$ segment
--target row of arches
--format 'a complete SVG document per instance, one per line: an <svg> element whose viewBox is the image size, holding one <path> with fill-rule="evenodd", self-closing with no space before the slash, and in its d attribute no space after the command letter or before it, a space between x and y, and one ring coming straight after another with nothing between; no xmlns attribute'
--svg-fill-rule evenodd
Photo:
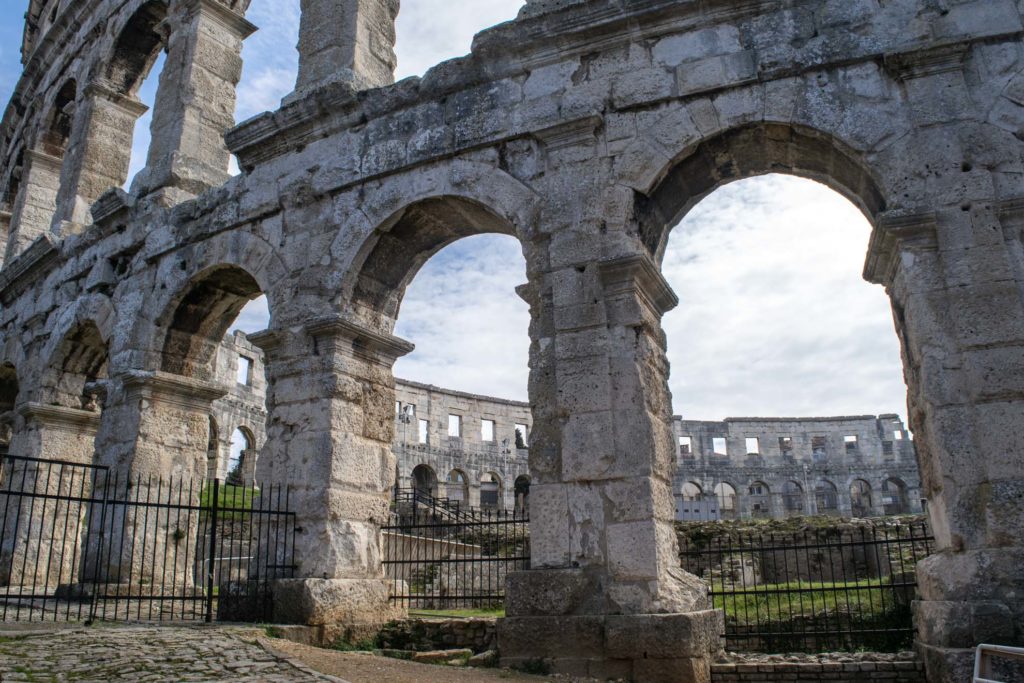
<svg viewBox="0 0 1024 683"><path fill-rule="evenodd" d="M683 505L688 510L692 509L696 518L719 515L723 519L787 517L808 515L845 516L863 517L899 515L915 512L909 486L900 477L886 477L873 487L866 479L854 478L847 488L842 489L829 479L821 478L811 483L785 479L775 492L768 483L758 480L748 485L741 494L739 487L722 480L708 489L693 480L683 483L679 497L682 503L689 504L711 501L715 503L715 513L710 513L702 507Z"/></svg>
<svg viewBox="0 0 1024 683"><path fill-rule="evenodd" d="M528 475L520 475L515 479L511 491L507 490L501 476L495 472L489 471L482 473L476 481L472 481L464 469L454 468L446 476L444 482L440 482L436 473L430 465L420 464L413 468L411 475L412 487L420 494L434 499L443 498L450 502L462 506L477 507L487 510L514 510L518 513L526 513L529 509L529 493L531 480ZM400 472L396 478L401 481Z"/></svg>

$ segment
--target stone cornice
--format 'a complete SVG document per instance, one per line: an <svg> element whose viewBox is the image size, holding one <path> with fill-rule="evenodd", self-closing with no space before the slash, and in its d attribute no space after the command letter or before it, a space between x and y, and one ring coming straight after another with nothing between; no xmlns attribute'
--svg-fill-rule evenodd
<svg viewBox="0 0 1024 683"><path fill-rule="evenodd" d="M549 151L554 151L596 142L596 132L604 120L598 113L588 116L568 121L534 132L533 135L539 139Z"/></svg>
<svg viewBox="0 0 1024 683"><path fill-rule="evenodd" d="M230 389L222 384L172 374L161 371L141 371L136 370L125 372L115 376L121 383L129 397L163 401L189 409L208 411L212 402L228 395Z"/></svg>
<svg viewBox="0 0 1024 683"><path fill-rule="evenodd" d="M102 99L120 108L129 114L140 117L149 111L149 107L137 99L118 93L112 83L104 79L96 79L85 87L84 92L87 97Z"/></svg>
<svg viewBox="0 0 1024 683"><path fill-rule="evenodd" d="M922 50L911 52L898 52L885 55L884 62L886 69L895 77L905 81L962 70L970 46L968 42L960 41Z"/></svg>
<svg viewBox="0 0 1024 683"><path fill-rule="evenodd" d="M15 285L24 285L58 256L59 252L53 237L49 233L44 233L33 242L20 254L5 264L4 268L0 272L0 300L6 301L9 290Z"/></svg>
<svg viewBox="0 0 1024 683"><path fill-rule="evenodd" d="M306 330L321 344L340 339L350 341L355 354L376 361L382 357L392 362L410 353L415 349L415 345L396 336L376 332L350 320L335 316L315 319L306 325Z"/></svg>
<svg viewBox="0 0 1024 683"><path fill-rule="evenodd" d="M653 310L662 315L678 306L679 300L651 258L641 254L610 260L602 261L599 265L600 276L606 297L627 294L635 295Z"/></svg>
<svg viewBox="0 0 1024 683"><path fill-rule="evenodd" d="M235 33L238 37L245 39L257 31L258 27L253 24L219 0L185 0L182 4L191 14L203 13L215 21L222 27Z"/></svg>
<svg viewBox="0 0 1024 683"><path fill-rule="evenodd" d="M934 212L913 213L909 212L891 212L881 217L872 233L864 271L864 278L870 282L886 286L890 286L897 270L901 250L910 247L930 249L936 248L937 217Z"/></svg>
<svg viewBox="0 0 1024 683"><path fill-rule="evenodd" d="M28 421L34 421L48 427L68 428L93 434L98 430L100 421L100 413L58 406L35 403L28 403L19 408L18 413Z"/></svg>
<svg viewBox="0 0 1024 683"><path fill-rule="evenodd" d="M134 204L132 197L121 188L111 188L101 195L92 205L90 209L94 224L100 224L125 212L130 211Z"/></svg>

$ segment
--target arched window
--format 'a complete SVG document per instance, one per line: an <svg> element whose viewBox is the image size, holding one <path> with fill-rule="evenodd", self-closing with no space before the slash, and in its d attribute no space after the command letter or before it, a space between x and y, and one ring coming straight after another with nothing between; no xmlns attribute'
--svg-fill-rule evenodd
<svg viewBox="0 0 1024 683"><path fill-rule="evenodd" d="M693 482L686 482L682 488L682 496L684 501L698 501L702 499L704 494L702 488L697 484Z"/></svg>
<svg viewBox="0 0 1024 683"><path fill-rule="evenodd" d="M834 483L827 480L820 480L815 486L814 494L815 492L816 513L820 515L831 515L838 514L838 490Z"/></svg>
<svg viewBox="0 0 1024 683"><path fill-rule="evenodd" d="M855 479L852 483L850 488L851 502L851 512L854 517L867 517L872 515L873 511L873 504L870 484L862 479Z"/></svg>
<svg viewBox="0 0 1024 683"><path fill-rule="evenodd" d="M748 486L749 505L750 515L755 518L763 518L770 517L772 513L771 508L771 492L769 486L765 483L761 481L757 481Z"/></svg>
<svg viewBox="0 0 1024 683"><path fill-rule="evenodd" d="M896 477L890 477L883 481L881 493L883 506L885 515L900 515L910 513L910 508L907 487L904 481Z"/></svg>
<svg viewBox="0 0 1024 683"><path fill-rule="evenodd" d="M787 516L796 516L804 514L805 506L805 493L803 487L796 481L789 480L784 484L782 494L783 502L783 506Z"/></svg>
<svg viewBox="0 0 1024 683"><path fill-rule="evenodd" d="M252 431L245 427L239 426L232 434L230 444L230 451L225 478L226 483L233 485L249 485L247 474L254 469L254 463L248 460L256 456L256 444Z"/></svg>
<svg viewBox="0 0 1024 683"><path fill-rule="evenodd" d="M502 500L501 481L497 474L491 473L486 473L481 477L480 504L483 509L499 509L503 507Z"/></svg>
<svg viewBox="0 0 1024 683"><path fill-rule="evenodd" d="M418 495L431 498L436 498L437 494L438 482L436 474L430 466L421 464L415 467L412 472L413 486Z"/></svg>
<svg viewBox="0 0 1024 683"><path fill-rule="evenodd" d="M449 472L446 483L447 495L449 500L465 505L469 503L469 495L468 480L465 474L460 470L456 469Z"/></svg>
<svg viewBox="0 0 1024 683"><path fill-rule="evenodd" d="M718 500L721 515L723 519L736 519L738 514L737 505L737 492L734 486L725 482L715 485L714 492Z"/></svg>

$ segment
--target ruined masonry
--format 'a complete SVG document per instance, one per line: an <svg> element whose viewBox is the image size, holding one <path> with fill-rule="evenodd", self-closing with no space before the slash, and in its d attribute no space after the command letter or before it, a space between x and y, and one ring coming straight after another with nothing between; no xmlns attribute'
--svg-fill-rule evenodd
<svg viewBox="0 0 1024 683"><path fill-rule="evenodd" d="M888 292L902 351L922 486L940 552L919 565L918 640L930 681L963 681L978 641L1024 645L1024 166L1024 2L1008 0L529 0L517 20L477 35L471 56L438 65L423 77L393 83L396 0L303 0L298 84L279 109L238 125L232 120L242 41L257 28L245 20L248 0L31 0L23 50L25 70L3 120L0 174L7 242L0 282L0 411L9 412L12 453L100 460L127 473L201 477L207 470L211 404L231 390L214 381L216 353L230 320L252 297L268 295L272 326L249 340L266 353L268 419L259 477L294 488L301 576L274 587L278 621L368 629L391 616L381 564L380 532L396 470L393 363L413 347L392 334L406 284L430 255L458 238L487 231L513 235L521 241L529 278L518 291L531 307L530 445L532 570L509 577L508 615L498 626L502 657L507 664L544 659L557 671L645 681L706 681L721 625L703 583L679 569L671 487L677 460L661 316L679 303L658 269L670 229L698 200L728 181L768 172L792 173L824 182L858 205L873 225L864 274ZM161 49L165 51L146 169L124 193L132 126L143 111L136 90ZM228 176L229 154L237 155L243 175Z"/></svg>
<svg viewBox="0 0 1024 683"><path fill-rule="evenodd" d="M723 422L703 422L673 417L673 430L677 436L678 460L672 488L678 521L750 518L780 518L810 514L868 517L922 512L920 481L913 444L898 415L821 418L730 418ZM392 448L397 459L396 487L476 508L527 512L530 486L529 461L530 406L526 403L450 390L396 378L395 430ZM232 390L212 404L208 477L255 482L259 453L266 441L266 391L262 353L239 330L225 337L217 357L215 380ZM241 432L242 442L231 444L236 431Z"/></svg>

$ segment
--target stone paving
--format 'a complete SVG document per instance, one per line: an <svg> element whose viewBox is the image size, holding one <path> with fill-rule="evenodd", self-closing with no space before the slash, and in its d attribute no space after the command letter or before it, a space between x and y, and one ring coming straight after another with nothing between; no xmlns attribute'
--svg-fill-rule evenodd
<svg viewBox="0 0 1024 683"><path fill-rule="evenodd" d="M280 683L329 681L344 683L341 679L315 672L296 661L268 652L256 642L264 633L261 629L233 627L122 627L7 629L0 630L0 681L101 681L105 682L254 681Z"/></svg>

